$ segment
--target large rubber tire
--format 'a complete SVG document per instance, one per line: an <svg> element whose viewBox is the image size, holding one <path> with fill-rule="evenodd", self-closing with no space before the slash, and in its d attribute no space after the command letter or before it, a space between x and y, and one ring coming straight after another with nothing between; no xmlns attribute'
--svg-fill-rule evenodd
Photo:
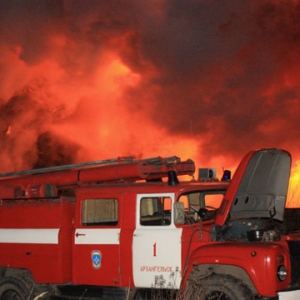
<svg viewBox="0 0 300 300"><path fill-rule="evenodd" d="M2 277L0 281L0 299L3 300L30 300L34 298L30 289L23 280L17 279L13 277Z"/></svg>
<svg viewBox="0 0 300 300"><path fill-rule="evenodd" d="M250 289L238 279L229 275L213 274L198 281L196 277L188 279L186 287L184 293L184 300L254 300L254 297Z"/></svg>

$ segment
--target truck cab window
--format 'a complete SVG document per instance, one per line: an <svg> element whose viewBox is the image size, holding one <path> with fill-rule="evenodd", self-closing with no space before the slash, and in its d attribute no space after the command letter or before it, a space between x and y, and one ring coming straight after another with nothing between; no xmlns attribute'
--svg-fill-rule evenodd
<svg viewBox="0 0 300 300"><path fill-rule="evenodd" d="M210 219L214 218L216 212L220 205L224 195L225 191L197 191L184 194L180 196L178 201L183 203L187 222L192 219L198 219L197 214L200 208L206 208L208 211L206 218Z"/></svg>
<svg viewBox="0 0 300 300"><path fill-rule="evenodd" d="M118 225L118 203L117 199L86 199L82 201L82 213L81 217L82 219L82 223L84 226L107 225Z"/></svg>
<svg viewBox="0 0 300 300"><path fill-rule="evenodd" d="M171 198L167 197L145 197L140 199L140 224L146 226L167 226L171 224Z"/></svg>
<svg viewBox="0 0 300 300"><path fill-rule="evenodd" d="M219 208L221 204L224 194L207 194L205 197L205 205L208 209Z"/></svg>

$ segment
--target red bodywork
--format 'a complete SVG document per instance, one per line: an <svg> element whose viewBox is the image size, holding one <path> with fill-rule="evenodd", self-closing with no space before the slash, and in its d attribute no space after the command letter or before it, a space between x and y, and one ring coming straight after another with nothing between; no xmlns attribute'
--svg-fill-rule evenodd
<svg viewBox="0 0 300 300"><path fill-rule="evenodd" d="M148 279L171 270L173 274L180 271L183 288L190 272L197 265L212 267L219 271L230 265L230 272L241 274L254 293L263 296L275 296L279 290L287 289L291 281L291 268L287 240L298 240L299 236L286 236L276 242L223 241L216 239L215 231L226 223L240 183L246 172L250 161L257 151L252 151L243 159L231 183L216 181L198 181L182 182L178 185L154 181L166 176L169 171L175 171L179 175L192 175L196 168L191 160L184 162L177 161L168 162L161 158L154 162L145 160L84 167L28 174L14 174L0 179L0 268L28 269L37 283L58 284L71 284L126 287L151 287L151 283L144 282ZM191 224L176 223L173 210L169 226L153 226L143 227L138 219L142 217L142 201L148 197L164 197L170 199L171 203L178 202L182 195L195 192L217 192L224 193L228 190L214 220ZM87 225L83 223L85 201L98 199L114 200L118 201L117 222L113 224ZM280 264L284 264L288 271L286 280L280 281L276 276L277 269ZM170 264L163 265L159 259L161 253L170 257ZM180 257L173 264L172 255ZM163 230L164 234L160 240L158 232ZM144 182L145 178L154 182ZM172 235L176 240L173 244ZM137 245L143 245L140 250ZM177 281L176 288L180 288Z"/></svg>

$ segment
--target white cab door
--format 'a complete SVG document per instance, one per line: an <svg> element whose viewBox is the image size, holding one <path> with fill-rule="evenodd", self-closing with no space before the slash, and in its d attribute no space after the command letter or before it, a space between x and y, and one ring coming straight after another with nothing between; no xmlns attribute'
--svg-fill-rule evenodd
<svg viewBox="0 0 300 300"><path fill-rule="evenodd" d="M172 209L174 201L174 194L170 193L162 194L141 194L137 195L137 202L136 227L133 238L133 268L134 282L136 287L160 288L179 288L181 279L181 239L182 229L175 227L173 219L173 213Z"/></svg>

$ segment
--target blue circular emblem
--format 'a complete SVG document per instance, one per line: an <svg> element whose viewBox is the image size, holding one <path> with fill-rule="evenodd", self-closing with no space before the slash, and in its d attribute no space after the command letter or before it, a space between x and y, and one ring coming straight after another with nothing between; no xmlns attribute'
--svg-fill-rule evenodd
<svg viewBox="0 0 300 300"><path fill-rule="evenodd" d="M102 254L99 250L93 250L91 254L92 265L94 269L100 269L101 266Z"/></svg>

